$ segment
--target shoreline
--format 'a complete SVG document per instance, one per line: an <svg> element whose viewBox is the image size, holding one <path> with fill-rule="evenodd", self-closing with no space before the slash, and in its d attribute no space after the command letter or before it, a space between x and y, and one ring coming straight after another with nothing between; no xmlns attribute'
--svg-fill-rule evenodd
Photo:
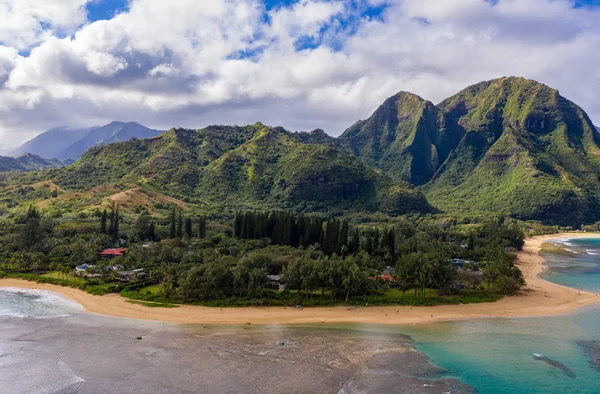
<svg viewBox="0 0 600 394"><path fill-rule="evenodd" d="M542 244L548 240L564 238L600 238L600 233L562 233L526 238L523 250L517 253L517 265L522 271L527 285L518 295L506 297L499 301L492 303L453 305L444 305L429 307L391 306L363 307L349 309L343 306L306 308L301 310L291 307L267 307L221 308L185 305L173 309L152 308L130 303L118 294L95 296L78 289L14 279L0 279L0 288L7 287L47 290L58 293L78 303L89 313L114 317L174 323L201 324L228 324L232 325L255 324L259 325L284 324L353 323L374 324L414 324L439 321L511 317L536 317L557 315L575 311L589 305L600 302L600 295L582 291L553 283L540 278L545 269L544 260L539 254Z"/></svg>

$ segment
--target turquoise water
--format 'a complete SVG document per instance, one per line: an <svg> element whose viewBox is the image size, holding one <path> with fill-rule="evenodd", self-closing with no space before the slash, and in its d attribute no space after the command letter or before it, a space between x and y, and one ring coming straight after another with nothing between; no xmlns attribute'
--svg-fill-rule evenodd
<svg viewBox="0 0 600 394"><path fill-rule="evenodd" d="M600 373L593 368L579 341L600 341L600 303L572 314L545 318L491 319L472 321L438 323L399 329L403 333L409 335L415 340L418 349L428 355L433 363L449 371L450 376L459 379L482 393L600 393ZM565 253L545 253L544 257L548 258L550 271L547 275L547 280L593 292L600 292L600 239L566 240L552 241L562 248L567 248ZM542 356L536 358L534 353Z"/></svg>

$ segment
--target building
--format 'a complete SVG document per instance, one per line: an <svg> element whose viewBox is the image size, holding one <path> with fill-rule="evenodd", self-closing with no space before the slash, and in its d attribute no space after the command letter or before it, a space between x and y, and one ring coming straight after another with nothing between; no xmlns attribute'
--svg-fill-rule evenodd
<svg viewBox="0 0 600 394"><path fill-rule="evenodd" d="M285 285L281 283L281 275L267 275L266 281L265 283L265 287L279 289L277 290L281 291L285 290Z"/></svg>
<svg viewBox="0 0 600 394"><path fill-rule="evenodd" d="M451 260L452 265L457 268L461 269L466 265L474 263L472 261L461 259L455 258Z"/></svg>
<svg viewBox="0 0 600 394"><path fill-rule="evenodd" d="M117 271L118 279L121 282L129 282L131 281L144 279L147 275L144 271L143 269L134 269L136 270L126 271Z"/></svg>
<svg viewBox="0 0 600 394"><path fill-rule="evenodd" d="M106 259L113 258L126 255L127 249L128 248L109 248L99 252L99 254L102 259Z"/></svg>

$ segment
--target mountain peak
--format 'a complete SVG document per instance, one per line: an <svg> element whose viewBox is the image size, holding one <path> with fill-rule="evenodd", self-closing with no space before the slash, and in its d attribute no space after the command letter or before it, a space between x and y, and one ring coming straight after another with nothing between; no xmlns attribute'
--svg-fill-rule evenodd
<svg viewBox="0 0 600 394"><path fill-rule="evenodd" d="M366 162L375 165L390 176L423 186L428 198L439 208L454 211L504 212L523 219L544 219L560 223L569 223L600 219L596 201L600 201L600 136L583 110L560 95L557 90L535 80L510 76L477 83L446 99L436 106L408 92L400 92L386 100L368 120L357 122L342 135L341 141Z"/></svg>
<svg viewBox="0 0 600 394"><path fill-rule="evenodd" d="M82 129L74 129L66 127L60 127L51 129L37 136L11 152L12 157L27 153L35 154L41 157L54 158L63 160L68 159L78 159L89 148L96 145L127 140L133 137L140 138L148 138L153 137L161 133L161 131L150 129L136 122L128 122L114 121L102 126L98 126Z"/></svg>

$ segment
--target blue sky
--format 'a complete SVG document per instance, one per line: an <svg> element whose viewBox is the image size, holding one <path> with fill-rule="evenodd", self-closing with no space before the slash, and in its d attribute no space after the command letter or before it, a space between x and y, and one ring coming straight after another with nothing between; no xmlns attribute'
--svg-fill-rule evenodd
<svg viewBox="0 0 600 394"><path fill-rule="evenodd" d="M128 4L128 0L96 0L87 5L89 21L104 20L110 19L117 13L127 10ZM274 8L291 5L299 1L297 0L265 0L264 3L267 10L268 11ZM381 11L383 7L373 7L364 10L363 15L366 16L377 16ZM600 0L581 0L588 2L600 2ZM353 1L348 1L349 5L355 2Z"/></svg>
<svg viewBox="0 0 600 394"><path fill-rule="evenodd" d="M109 19L117 13L127 9L128 0L97 0L87 5L88 14L90 21L103 20ZM265 0L264 3L267 10L281 6L286 6L296 2L299 0ZM583 6L600 6L600 0L575 0L576 7ZM375 9L366 10L364 14L368 16L373 16L378 14L381 10L381 8L373 8ZM489 0L493 2L498 0Z"/></svg>

